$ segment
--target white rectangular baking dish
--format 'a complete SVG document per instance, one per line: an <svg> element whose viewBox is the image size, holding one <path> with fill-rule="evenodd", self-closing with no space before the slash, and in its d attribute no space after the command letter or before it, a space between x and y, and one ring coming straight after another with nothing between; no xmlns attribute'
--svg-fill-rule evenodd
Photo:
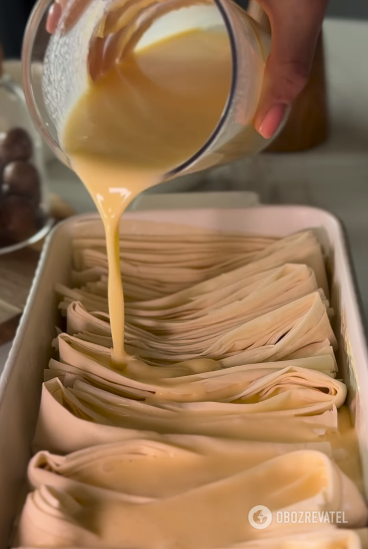
<svg viewBox="0 0 368 549"><path fill-rule="evenodd" d="M71 240L74 228L79 221L96 216L76 216L58 226L49 237L44 249L24 314L0 382L0 549L6 547L24 479L39 407L43 370L47 365L58 317L56 298L54 288L56 283L68 283L71 267ZM211 208L207 209L151 210L127 213L130 219L142 219L193 225L223 230L232 230L282 236L308 228L318 228L326 253L331 274L332 294L332 304L337 313L335 330L340 342L340 362L344 379L349 388L349 401L358 434L364 473L365 491L368 496L368 362L366 344L354 277L350 262L347 244L341 224L336 218L324 211L308 207L290 206L263 206L250 208L222 209Z"/></svg>

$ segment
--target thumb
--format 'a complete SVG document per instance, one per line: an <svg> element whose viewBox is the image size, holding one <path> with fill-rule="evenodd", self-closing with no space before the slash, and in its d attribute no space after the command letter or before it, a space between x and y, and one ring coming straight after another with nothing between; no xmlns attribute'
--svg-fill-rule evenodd
<svg viewBox="0 0 368 549"><path fill-rule="evenodd" d="M271 53L266 65L263 87L254 122L255 129L267 140L274 135L281 123L290 105L303 89L308 81L317 41L321 28L328 0L258 0L270 19L272 37Z"/></svg>

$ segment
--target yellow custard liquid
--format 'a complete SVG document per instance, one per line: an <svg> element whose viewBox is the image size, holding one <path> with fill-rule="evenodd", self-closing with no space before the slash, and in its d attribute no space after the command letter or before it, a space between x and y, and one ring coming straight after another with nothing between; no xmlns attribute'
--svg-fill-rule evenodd
<svg viewBox="0 0 368 549"><path fill-rule="evenodd" d="M232 66L230 43L226 33L201 30L196 30L174 36L131 54L119 65L91 85L73 109L66 124L63 139L63 145L75 170L89 191L101 215L105 228L109 269L109 309L113 343L113 361L124 364L124 303L120 266L119 243L119 219L132 200L144 190L162 181L167 173L192 157L206 142L216 127L226 106L231 84Z"/></svg>

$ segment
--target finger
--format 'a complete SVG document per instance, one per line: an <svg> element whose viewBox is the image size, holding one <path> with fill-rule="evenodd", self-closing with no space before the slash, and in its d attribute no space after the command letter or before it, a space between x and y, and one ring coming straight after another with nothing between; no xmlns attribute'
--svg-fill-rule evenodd
<svg viewBox="0 0 368 549"><path fill-rule="evenodd" d="M93 0L56 0L51 7L49 11L46 26L47 31L51 34L55 33L60 21L61 15L66 8L68 12L63 23L63 31L68 32L83 14L85 10L91 2Z"/></svg>
<svg viewBox="0 0 368 549"><path fill-rule="evenodd" d="M46 29L50 34L54 34L56 30L60 20L63 11L67 4L68 4L69 0L56 0L52 5L49 10L46 25Z"/></svg>
<svg viewBox="0 0 368 549"><path fill-rule="evenodd" d="M70 31L71 29L84 13L93 0L72 0L70 7L68 5L68 12L63 23L64 27L64 32ZM68 0L63 0L64 2L68 2Z"/></svg>
<svg viewBox="0 0 368 549"><path fill-rule="evenodd" d="M281 123L289 106L307 84L314 55L315 48L322 24L328 0L260 0L260 3L269 17L272 31L272 44L271 53L266 65L263 87L260 100L255 118L255 127L260 134L267 139L274 135Z"/></svg>
<svg viewBox="0 0 368 549"><path fill-rule="evenodd" d="M62 13L62 9L59 3L55 2L50 8L48 14L46 25L46 29L50 34L54 34L56 30Z"/></svg>

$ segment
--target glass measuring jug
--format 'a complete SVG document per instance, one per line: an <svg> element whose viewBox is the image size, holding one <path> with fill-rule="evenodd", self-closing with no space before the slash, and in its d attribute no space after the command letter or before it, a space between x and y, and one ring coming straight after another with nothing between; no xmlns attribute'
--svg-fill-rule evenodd
<svg viewBox="0 0 368 549"><path fill-rule="evenodd" d="M166 179L194 172L254 154L265 148L269 142L259 135L253 127L253 120L260 96L265 65L270 49L270 37L255 20L230 0L162 0L158 1L148 0L91 0L72 26L67 26L68 12L79 0L71 0L63 14L55 34L51 36L46 31L47 15L53 0L38 0L27 27L23 50L23 63L25 94L32 117L55 153L64 163L69 164L69 160L62 147L61 136L66 121L74 105L87 89L94 71L92 60L95 56L96 46L102 38L110 51L121 54L121 41L126 47L143 48L178 34L196 29L226 32L230 42L232 70L231 86L225 106L216 126L204 144L189 158L166 175ZM114 50L114 46L120 39L120 47ZM114 56L109 55L110 63L115 61Z"/></svg>

